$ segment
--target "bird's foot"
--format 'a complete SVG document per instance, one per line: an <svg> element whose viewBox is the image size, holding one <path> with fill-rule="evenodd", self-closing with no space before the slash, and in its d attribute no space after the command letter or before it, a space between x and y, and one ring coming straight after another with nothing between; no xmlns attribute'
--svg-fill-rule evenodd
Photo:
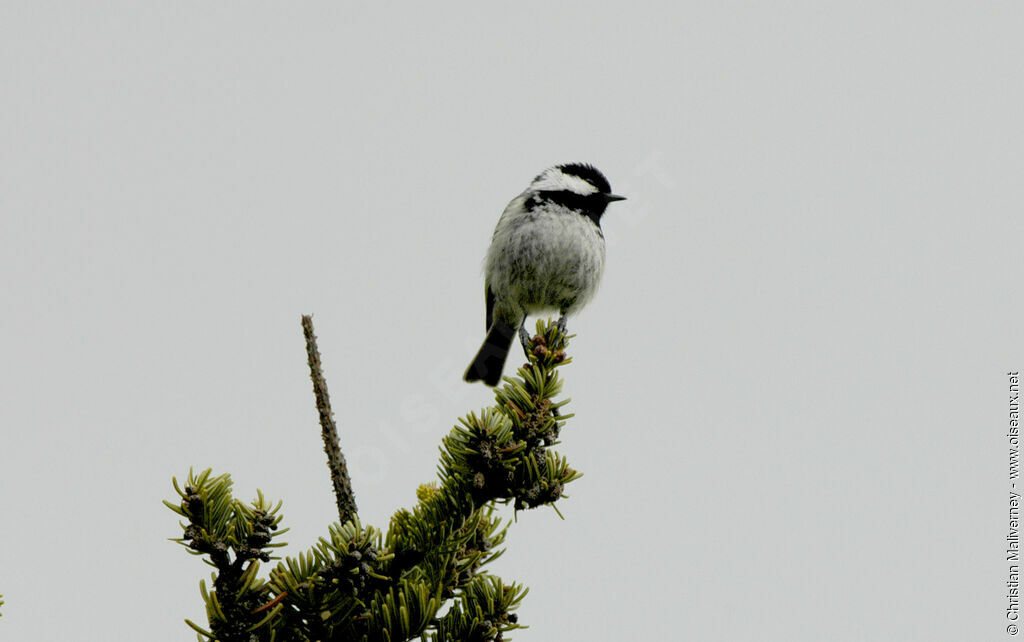
<svg viewBox="0 0 1024 642"><path fill-rule="evenodd" d="M520 326L519 331L519 337L525 354L528 359L531 354L532 350L532 340L524 326Z"/></svg>
<svg viewBox="0 0 1024 642"><path fill-rule="evenodd" d="M557 327L560 333L564 335L567 334L567 317L563 314L557 322Z"/></svg>

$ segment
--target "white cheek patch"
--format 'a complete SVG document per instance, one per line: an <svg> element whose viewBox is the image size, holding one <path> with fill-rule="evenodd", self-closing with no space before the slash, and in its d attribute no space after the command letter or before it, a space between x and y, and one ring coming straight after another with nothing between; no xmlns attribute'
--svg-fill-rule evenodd
<svg viewBox="0 0 1024 642"><path fill-rule="evenodd" d="M543 172L533 183L531 187L536 190L541 191L558 191L567 190L577 194L584 195L596 193L599 190L591 184L580 177L564 173L557 168L551 168Z"/></svg>

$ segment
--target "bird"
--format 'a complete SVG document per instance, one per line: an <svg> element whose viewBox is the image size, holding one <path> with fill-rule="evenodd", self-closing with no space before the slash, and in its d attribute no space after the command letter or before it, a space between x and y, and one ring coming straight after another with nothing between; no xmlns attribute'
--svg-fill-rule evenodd
<svg viewBox="0 0 1024 642"><path fill-rule="evenodd" d="M566 318L582 309L596 293L604 270L605 243L600 221L608 205L626 198L613 193L606 177L591 164L574 162L549 167L535 177L526 189L508 204L497 223L484 263L485 289L485 340L463 376L466 382L481 381L492 388L498 384L513 340L517 331L525 352L529 354L529 336L524 327L527 315L555 311L560 313L558 328L565 333Z"/></svg>

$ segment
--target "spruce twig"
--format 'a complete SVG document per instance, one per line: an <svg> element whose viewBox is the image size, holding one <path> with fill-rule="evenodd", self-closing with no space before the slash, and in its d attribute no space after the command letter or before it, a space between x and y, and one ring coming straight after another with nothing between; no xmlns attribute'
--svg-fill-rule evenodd
<svg viewBox="0 0 1024 642"><path fill-rule="evenodd" d="M326 381L322 373L320 357L313 328L311 315L302 315L302 325L306 343L308 362L322 430L322 434L341 524L357 518L357 508L345 459L341 451L336 427L333 418Z"/></svg>
<svg viewBox="0 0 1024 642"><path fill-rule="evenodd" d="M538 322L537 333L528 343L527 362L494 391L495 405L463 417L442 440L437 482L419 486L416 506L395 512L386 533L359 523L345 461L341 454L310 316L302 316L310 371L341 520L309 550L281 559L265 579L260 577L260 562L270 562L272 549L285 546L273 539L288 529L279 529L281 502L271 503L257 490L257 499L248 505L234 498L229 474L190 473L184 488L172 479L178 499L163 502L182 518L183 537L174 539L215 568L212 586L200 581L200 592L207 609L208 629L186 619L186 623L206 642L410 642L501 642L509 632L522 628L515 611L528 591L523 585L504 582L487 568L502 552L508 526L496 512L496 503L513 503L516 510L556 504L564 495L565 486L581 476L554 448L563 426L573 416L560 411L570 400L559 400L563 382L557 370L572 360L565 354L569 338L552 322Z"/></svg>

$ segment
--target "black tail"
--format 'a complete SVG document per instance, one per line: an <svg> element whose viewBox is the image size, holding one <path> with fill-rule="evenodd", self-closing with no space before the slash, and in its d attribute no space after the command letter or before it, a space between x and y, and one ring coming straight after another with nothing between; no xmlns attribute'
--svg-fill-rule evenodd
<svg viewBox="0 0 1024 642"><path fill-rule="evenodd" d="M487 385L493 387L500 381L503 368L513 339L516 333L516 329L496 318L487 335L482 346L467 370L464 376L465 381L470 382L481 380Z"/></svg>

